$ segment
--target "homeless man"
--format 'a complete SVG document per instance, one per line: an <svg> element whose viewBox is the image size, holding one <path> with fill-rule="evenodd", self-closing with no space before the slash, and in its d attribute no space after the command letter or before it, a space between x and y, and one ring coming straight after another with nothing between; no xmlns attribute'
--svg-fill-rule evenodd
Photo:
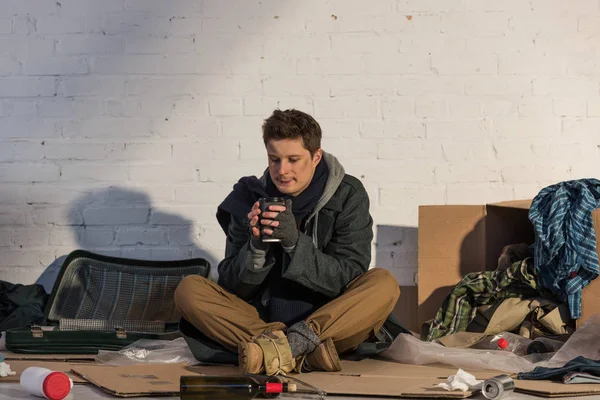
<svg viewBox="0 0 600 400"><path fill-rule="evenodd" d="M203 334L233 352L237 352L238 363L242 372L273 374L316 370L341 371L339 354L355 350L360 343L373 338L393 309L400 295L399 286L394 276L385 269L369 268L373 235L368 196L361 182L345 172L338 160L321 149L321 127L309 114L293 110L276 110L263 124L263 136L268 158L268 168L260 179L254 176L241 178L218 208L217 219L226 234L226 255L218 266L218 284L199 276L189 276L183 279L175 292L175 301L184 318ZM284 197L285 205L272 205L261 215L258 200L265 197ZM261 232L281 240L276 243L262 243Z"/></svg>

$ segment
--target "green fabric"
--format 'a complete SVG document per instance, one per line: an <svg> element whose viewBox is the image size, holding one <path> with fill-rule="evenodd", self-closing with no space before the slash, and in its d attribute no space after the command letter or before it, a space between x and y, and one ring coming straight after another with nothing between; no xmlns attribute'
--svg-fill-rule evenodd
<svg viewBox="0 0 600 400"><path fill-rule="evenodd" d="M49 297L46 293L43 286L38 284L25 285L19 284L15 284L0 280L0 333L11 329L20 328L34 324L39 325L43 324L45 319L44 311Z"/></svg>
<svg viewBox="0 0 600 400"><path fill-rule="evenodd" d="M537 274L535 272L532 258L528 258L522 261L514 263L507 269L503 271L487 271L467 274L446 298L431 324L426 337L426 341L432 341L449 334L465 331L475 317L478 307L513 297L536 297L540 296Z"/></svg>

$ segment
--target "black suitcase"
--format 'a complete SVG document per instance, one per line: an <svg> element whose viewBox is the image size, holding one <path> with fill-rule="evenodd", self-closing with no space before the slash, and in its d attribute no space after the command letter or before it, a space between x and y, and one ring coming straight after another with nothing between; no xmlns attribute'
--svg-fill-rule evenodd
<svg viewBox="0 0 600 400"><path fill-rule="evenodd" d="M7 330L6 335L6 349L16 353L61 354L96 354L100 350L118 350L140 339L172 340L180 336L178 326L179 318L174 301L174 292L179 283L186 275L210 276L210 263L201 258L173 261L151 261L104 256L81 250L77 250L68 255L61 268L45 310L46 323L42 326L31 326Z"/></svg>

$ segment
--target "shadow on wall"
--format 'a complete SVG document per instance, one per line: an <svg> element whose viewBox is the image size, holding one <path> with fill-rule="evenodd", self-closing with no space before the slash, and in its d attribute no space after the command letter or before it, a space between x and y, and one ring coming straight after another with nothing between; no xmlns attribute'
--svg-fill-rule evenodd
<svg viewBox="0 0 600 400"><path fill-rule="evenodd" d="M181 216L163 211L153 206L148 195L139 191L117 187L109 187L88 192L74 201L68 211L70 221L77 248L109 256L153 260L177 260L195 258L205 258L211 265L211 276L215 275L218 261L209 253L198 245L200 234L193 222ZM47 292L51 291L62 264L67 255L63 255L55 260L44 272L36 283L42 284Z"/></svg>
<svg viewBox="0 0 600 400"><path fill-rule="evenodd" d="M418 330L417 321L417 292L416 279L418 260L418 228L401 226L378 225L377 228L375 262L376 267L384 268L392 272L398 281L401 290L401 294L393 313L406 328L414 331Z"/></svg>

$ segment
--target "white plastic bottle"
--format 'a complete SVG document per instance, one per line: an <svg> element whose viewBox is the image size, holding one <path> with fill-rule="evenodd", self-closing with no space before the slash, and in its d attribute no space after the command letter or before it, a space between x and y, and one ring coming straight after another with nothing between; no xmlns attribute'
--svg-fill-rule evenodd
<svg viewBox="0 0 600 400"><path fill-rule="evenodd" d="M20 379L21 386L30 394L50 400L62 400L68 395L73 385L72 381L65 373L50 370L45 368L37 367L27 367L22 373Z"/></svg>

